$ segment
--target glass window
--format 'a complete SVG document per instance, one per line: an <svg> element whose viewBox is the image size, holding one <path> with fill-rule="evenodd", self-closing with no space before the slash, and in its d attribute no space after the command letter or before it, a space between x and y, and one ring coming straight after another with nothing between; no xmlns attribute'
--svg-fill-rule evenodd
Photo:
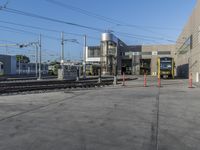
<svg viewBox="0 0 200 150"><path fill-rule="evenodd" d="M158 51L158 55L171 55L171 51Z"/></svg>
<svg viewBox="0 0 200 150"><path fill-rule="evenodd" d="M88 50L88 57L100 57L100 48L98 47L89 47Z"/></svg>
<svg viewBox="0 0 200 150"><path fill-rule="evenodd" d="M142 52L142 55L152 55L152 52Z"/></svg>
<svg viewBox="0 0 200 150"><path fill-rule="evenodd" d="M172 67L172 63L170 62L161 62L160 67L162 69L171 69Z"/></svg>
<svg viewBox="0 0 200 150"><path fill-rule="evenodd" d="M185 54L186 53L193 48L193 35L192 35L188 38L187 38L183 45L179 48L178 52L180 53L178 54Z"/></svg>

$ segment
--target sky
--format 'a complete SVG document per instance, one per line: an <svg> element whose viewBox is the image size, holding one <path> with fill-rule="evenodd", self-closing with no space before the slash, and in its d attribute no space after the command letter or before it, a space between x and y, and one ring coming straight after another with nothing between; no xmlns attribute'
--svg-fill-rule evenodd
<svg viewBox="0 0 200 150"><path fill-rule="evenodd" d="M33 61L35 58L35 48L32 46L25 48L19 48L15 46L2 47L6 44L24 44L37 41L40 33L42 36L42 60L45 61L60 60L61 38L61 31L65 32L65 60L79 60L82 58L82 54L84 42L83 35L87 35L87 46L100 45L101 32L109 31L114 34L128 45L151 44L173 44L182 30L192 12L196 4L196 0L7 0L0 0L0 5L3 6L6 4L6 9L0 9L0 54L8 54L10 55L21 54L29 56ZM50 18L51 20L41 19L15 13L11 13L12 9L38 15ZM69 42L68 39L76 39L78 43ZM73 23L70 26L69 23Z"/></svg>

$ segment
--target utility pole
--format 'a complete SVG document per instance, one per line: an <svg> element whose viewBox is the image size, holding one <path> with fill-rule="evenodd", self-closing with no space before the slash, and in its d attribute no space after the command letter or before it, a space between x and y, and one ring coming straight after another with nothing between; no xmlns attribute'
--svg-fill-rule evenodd
<svg viewBox="0 0 200 150"><path fill-rule="evenodd" d="M64 32L62 32L61 35L61 64L63 70L64 64Z"/></svg>
<svg viewBox="0 0 200 150"><path fill-rule="evenodd" d="M42 56L41 47L42 49L41 40L41 35L40 33L39 40L39 75L38 80L41 80L41 67L42 57L41 54Z"/></svg>
<svg viewBox="0 0 200 150"><path fill-rule="evenodd" d="M38 46L39 45L35 44L36 49L35 54L35 67L36 79L38 76ZM38 43L39 43L39 42L38 41Z"/></svg>
<svg viewBox="0 0 200 150"><path fill-rule="evenodd" d="M61 32L61 62L59 63L61 63L62 77L64 80L64 32Z"/></svg>
<svg viewBox="0 0 200 150"><path fill-rule="evenodd" d="M86 47L87 43L85 42L87 42L87 38L85 34L84 36L84 42L83 55L83 76L85 80L86 76Z"/></svg>

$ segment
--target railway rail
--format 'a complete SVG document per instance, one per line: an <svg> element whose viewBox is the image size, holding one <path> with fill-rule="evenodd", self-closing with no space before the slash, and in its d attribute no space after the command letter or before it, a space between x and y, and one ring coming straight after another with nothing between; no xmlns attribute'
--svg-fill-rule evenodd
<svg viewBox="0 0 200 150"><path fill-rule="evenodd" d="M99 84L98 79L83 80L79 81L60 80L42 80L36 81L38 80L31 81L33 80L27 81L4 82L0 83L0 94L10 93L25 92L31 91L46 90L60 89L75 88L86 88L99 86L112 85L113 83L113 78L109 78L107 79L102 79L100 83Z"/></svg>

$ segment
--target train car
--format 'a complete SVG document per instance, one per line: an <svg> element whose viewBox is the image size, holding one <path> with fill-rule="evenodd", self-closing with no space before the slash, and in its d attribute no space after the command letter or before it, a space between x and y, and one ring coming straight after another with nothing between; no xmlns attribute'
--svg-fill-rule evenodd
<svg viewBox="0 0 200 150"><path fill-rule="evenodd" d="M174 58L170 57L160 57L162 58L158 58L157 64L158 72L158 78L170 78L174 79L175 74L174 70L175 66Z"/></svg>
<svg viewBox="0 0 200 150"><path fill-rule="evenodd" d="M0 76L3 76L4 74L4 66L2 62L0 62Z"/></svg>
<svg viewBox="0 0 200 150"><path fill-rule="evenodd" d="M86 75L89 76L95 76L99 74L99 72L98 72L100 68L100 65L96 64L87 64L86 67Z"/></svg>

